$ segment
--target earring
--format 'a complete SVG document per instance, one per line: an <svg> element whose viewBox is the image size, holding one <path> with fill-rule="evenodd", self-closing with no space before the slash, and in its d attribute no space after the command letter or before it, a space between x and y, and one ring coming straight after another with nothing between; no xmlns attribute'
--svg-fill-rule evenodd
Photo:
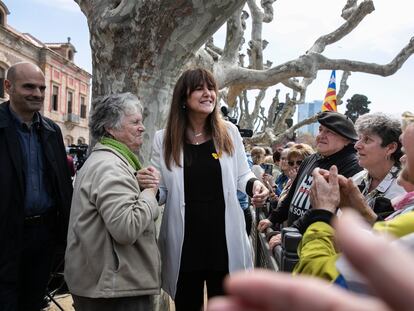
<svg viewBox="0 0 414 311"><path fill-rule="evenodd" d="M183 104L182 107L183 110L187 109L186 108L185 104Z"/></svg>

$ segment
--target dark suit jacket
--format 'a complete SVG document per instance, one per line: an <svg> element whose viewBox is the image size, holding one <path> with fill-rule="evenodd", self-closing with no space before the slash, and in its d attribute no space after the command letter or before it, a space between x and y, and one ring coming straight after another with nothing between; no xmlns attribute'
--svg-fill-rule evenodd
<svg viewBox="0 0 414 311"><path fill-rule="evenodd" d="M22 244L22 239L24 220L24 210L25 184L22 151L15 126L8 108L10 102L0 103L0 286L14 286L17 281L20 253L19 249ZM41 144L45 155L46 169L53 186L53 197L56 203L57 219L56 234L59 241L64 242L66 238L72 192L72 186L61 130L54 122L41 116L40 134Z"/></svg>

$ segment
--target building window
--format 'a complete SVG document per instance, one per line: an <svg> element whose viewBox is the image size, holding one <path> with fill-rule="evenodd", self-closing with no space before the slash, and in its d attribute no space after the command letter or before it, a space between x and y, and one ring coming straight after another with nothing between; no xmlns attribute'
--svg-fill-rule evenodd
<svg viewBox="0 0 414 311"><path fill-rule="evenodd" d="M72 113L73 103L73 92L69 91L68 90L67 103L67 113L70 114Z"/></svg>
<svg viewBox="0 0 414 311"><path fill-rule="evenodd" d="M52 99L51 97L52 109L54 111L58 111L59 93L59 87L57 86L53 86L52 91Z"/></svg>
<svg viewBox="0 0 414 311"><path fill-rule="evenodd" d="M5 20L3 11L0 10L0 24L1 26L5 26Z"/></svg>
<svg viewBox="0 0 414 311"><path fill-rule="evenodd" d="M73 58L74 54L72 50L68 50L68 59L71 61L73 61Z"/></svg>
<svg viewBox="0 0 414 311"><path fill-rule="evenodd" d="M87 107L85 103L86 101L85 102L85 97L81 96L80 99L81 104L80 107L80 117L84 119L86 118Z"/></svg>
<svg viewBox="0 0 414 311"><path fill-rule="evenodd" d="M5 96L4 85L5 75L5 71L4 69L0 67L0 98L4 98Z"/></svg>

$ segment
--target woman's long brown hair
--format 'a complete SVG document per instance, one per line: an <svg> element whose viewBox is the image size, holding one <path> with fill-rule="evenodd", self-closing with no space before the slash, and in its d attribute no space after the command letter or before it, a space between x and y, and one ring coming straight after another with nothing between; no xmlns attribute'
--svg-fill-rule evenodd
<svg viewBox="0 0 414 311"><path fill-rule="evenodd" d="M218 89L217 84L211 72L201 68L187 70L183 73L178 80L175 86L164 138L164 152L165 164L170 171L172 161L175 165L180 166L180 154L183 149L186 138L186 129L189 125L186 104L188 98L194 90L206 83L209 88L213 88L218 96ZM225 121L221 117L216 101L214 109L207 119L206 126L206 130L213 138L216 149L219 154L225 152L232 155L234 151L233 143L228 133Z"/></svg>

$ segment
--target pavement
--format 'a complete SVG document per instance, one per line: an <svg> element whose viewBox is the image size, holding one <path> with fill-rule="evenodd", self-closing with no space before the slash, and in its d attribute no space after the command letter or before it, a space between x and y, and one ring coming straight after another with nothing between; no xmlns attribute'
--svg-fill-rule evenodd
<svg viewBox="0 0 414 311"><path fill-rule="evenodd" d="M54 297L58 304L66 311L73 311L75 310L72 305L73 301L71 295L69 294L64 294L62 295L57 295ZM52 301L47 309L46 307L43 311L61 311Z"/></svg>

